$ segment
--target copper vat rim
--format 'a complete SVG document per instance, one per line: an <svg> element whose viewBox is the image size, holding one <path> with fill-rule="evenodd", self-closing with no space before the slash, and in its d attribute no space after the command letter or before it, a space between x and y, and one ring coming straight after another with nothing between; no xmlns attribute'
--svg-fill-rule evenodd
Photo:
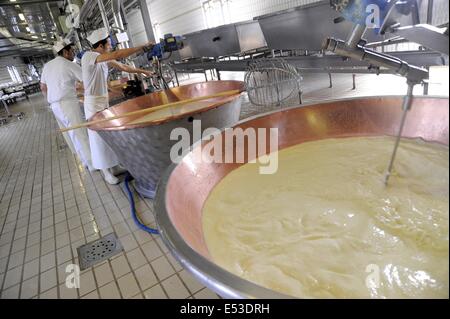
<svg viewBox="0 0 450 319"><path fill-rule="evenodd" d="M225 83L236 84L236 89L241 93L233 95L219 98L219 100L201 109L183 113L160 119L137 124L128 124L117 126L106 126L108 122L101 124L90 126L87 127L94 131L106 131L110 132L119 131L123 131L154 126L162 125L169 122L192 116L200 114L224 105L240 97L245 91L245 86L243 81L233 80L221 80L217 81L199 82L185 85L169 89L170 92L173 89L190 87L194 87L201 84L218 83L218 82ZM103 110L93 115L88 121L92 121L104 119L103 115L106 110ZM132 99L115 105L107 109L108 110L113 110L117 108L122 107L134 99ZM161 92L153 92L136 98L137 99L147 96L156 95ZM161 104L152 106L153 107L159 106ZM163 92L168 90L164 90Z"/></svg>

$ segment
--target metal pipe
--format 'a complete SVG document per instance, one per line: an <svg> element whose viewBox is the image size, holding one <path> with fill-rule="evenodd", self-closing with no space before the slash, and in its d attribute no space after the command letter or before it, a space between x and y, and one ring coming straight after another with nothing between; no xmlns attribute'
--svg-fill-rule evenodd
<svg viewBox="0 0 450 319"><path fill-rule="evenodd" d="M104 25L107 30L108 34L110 34L110 28L109 21L107 17L105 8L103 3L102 0L97 0L98 7L102 18L103 22Z"/></svg>
<svg viewBox="0 0 450 319"><path fill-rule="evenodd" d="M357 60L366 61L376 66L390 69L399 75L407 77L410 82L419 83L428 77L428 71L422 68L411 66L407 63L395 57L368 49L358 45L357 47L353 48L348 47L344 41L331 38L328 38L324 44L324 49L335 53L341 56L352 58Z"/></svg>
<svg viewBox="0 0 450 319"><path fill-rule="evenodd" d="M120 0L112 0L111 4L112 14L114 19L114 23L117 28L121 29L121 33L122 32L126 31L123 22L120 12L121 10L121 5L122 1ZM128 48L130 47L128 41L127 41L120 44L124 48ZM128 32L127 31L127 35L130 40L130 36Z"/></svg>
<svg viewBox="0 0 450 319"><path fill-rule="evenodd" d="M366 26L358 24L355 24L346 42L346 45L351 48L355 48L358 44L363 36L367 28L366 27Z"/></svg>
<svg viewBox="0 0 450 319"><path fill-rule="evenodd" d="M428 24L432 25L433 11L434 0L428 0L427 9L427 24Z"/></svg>
<svg viewBox="0 0 450 319"><path fill-rule="evenodd" d="M54 25L58 31L57 36L57 38L61 37L64 33L61 27L57 21L54 16L51 8L48 2L47 1L46 6L49 12L49 14L51 18Z"/></svg>
<svg viewBox="0 0 450 319"><path fill-rule="evenodd" d="M146 0L138 0L141 9L141 13L147 37L147 40L151 42L155 42L155 36L153 30L152 24L149 11Z"/></svg>
<svg viewBox="0 0 450 319"><path fill-rule="evenodd" d="M402 135L408 112L411 108L413 97L413 90L415 83L408 82L407 94L404 99L402 108L403 110L401 121L394 148L389 164L384 183L387 187L390 176L391 176L394 163Z"/></svg>
<svg viewBox="0 0 450 319"><path fill-rule="evenodd" d="M82 47L80 39L78 33L77 29L74 27L73 27L70 32L69 34L71 33L73 34L75 39L74 43L78 50L81 51L82 51ZM72 0L68 0L69 7L70 6L72 6Z"/></svg>
<svg viewBox="0 0 450 319"><path fill-rule="evenodd" d="M128 43L130 47L133 47L133 42L131 32L129 31L128 24L129 26L128 20L125 9L123 3L123 1L119 1L120 5L120 9L119 14L121 14L123 24L124 28L126 31L129 39Z"/></svg>
<svg viewBox="0 0 450 319"><path fill-rule="evenodd" d="M52 2L58 2L62 0L28 0L24 1L19 0L14 2L6 1L0 1L0 5L1 7L8 6L25 5L32 4L36 4Z"/></svg>
<svg viewBox="0 0 450 319"><path fill-rule="evenodd" d="M94 6L96 2L95 0L85 0L83 5L80 10L79 15L79 19L80 23L84 22Z"/></svg>

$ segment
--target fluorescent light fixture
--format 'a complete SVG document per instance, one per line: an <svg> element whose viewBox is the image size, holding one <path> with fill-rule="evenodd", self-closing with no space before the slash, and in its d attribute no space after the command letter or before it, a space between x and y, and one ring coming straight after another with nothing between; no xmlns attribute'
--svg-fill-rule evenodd
<svg viewBox="0 0 450 319"><path fill-rule="evenodd" d="M30 29L27 25L26 29L29 33L30 31Z"/></svg>
<svg viewBox="0 0 450 319"><path fill-rule="evenodd" d="M16 2L16 0L10 0L10 2Z"/></svg>
<svg viewBox="0 0 450 319"><path fill-rule="evenodd" d="M34 35L32 36L31 37L31 38L35 39L39 38L38 37Z"/></svg>
<svg viewBox="0 0 450 319"><path fill-rule="evenodd" d="M25 21L25 18L23 13L19 13L18 15L20 19L20 20Z"/></svg>

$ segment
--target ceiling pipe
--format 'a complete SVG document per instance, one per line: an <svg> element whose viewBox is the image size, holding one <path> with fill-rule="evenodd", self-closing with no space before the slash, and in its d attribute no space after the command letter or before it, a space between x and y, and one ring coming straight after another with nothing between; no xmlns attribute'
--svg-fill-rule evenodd
<svg viewBox="0 0 450 319"><path fill-rule="evenodd" d="M10 2L9 0L5 1L4 0L0 0L0 7L7 6L25 5L30 4L36 4L52 2L63 2L63 0L27 0L29 1L22 0L18 0L14 2Z"/></svg>

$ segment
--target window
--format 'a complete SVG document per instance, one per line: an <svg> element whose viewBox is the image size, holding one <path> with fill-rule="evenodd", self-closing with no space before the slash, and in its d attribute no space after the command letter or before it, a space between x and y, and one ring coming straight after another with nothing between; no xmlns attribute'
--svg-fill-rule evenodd
<svg viewBox="0 0 450 319"><path fill-rule="evenodd" d="M33 79L33 77L37 79L39 79L39 75L37 71L35 66L32 64L28 64L28 70L27 75L28 81L32 81Z"/></svg>
<svg viewBox="0 0 450 319"><path fill-rule="evenodd" d="M160 42L159 41L162 37L160 28L160 24L158 23L154 23L153 25L153 29L156 42Z"/></svg>
<svg viewBox="0 0 450 319"><path fill-rule="evenodd" d="M202 2L202 8L207 28L211 28L230 23L230 10L229 6L230 4L230 0L209 0Z"/></svg>
<svg viewBox="0 0 450 319"><path fill-rule="evenodd" d="M16 83L21 83L23 82L17 69L15 66L8 66L7 68L10 76L13 82Z"/></svg>

